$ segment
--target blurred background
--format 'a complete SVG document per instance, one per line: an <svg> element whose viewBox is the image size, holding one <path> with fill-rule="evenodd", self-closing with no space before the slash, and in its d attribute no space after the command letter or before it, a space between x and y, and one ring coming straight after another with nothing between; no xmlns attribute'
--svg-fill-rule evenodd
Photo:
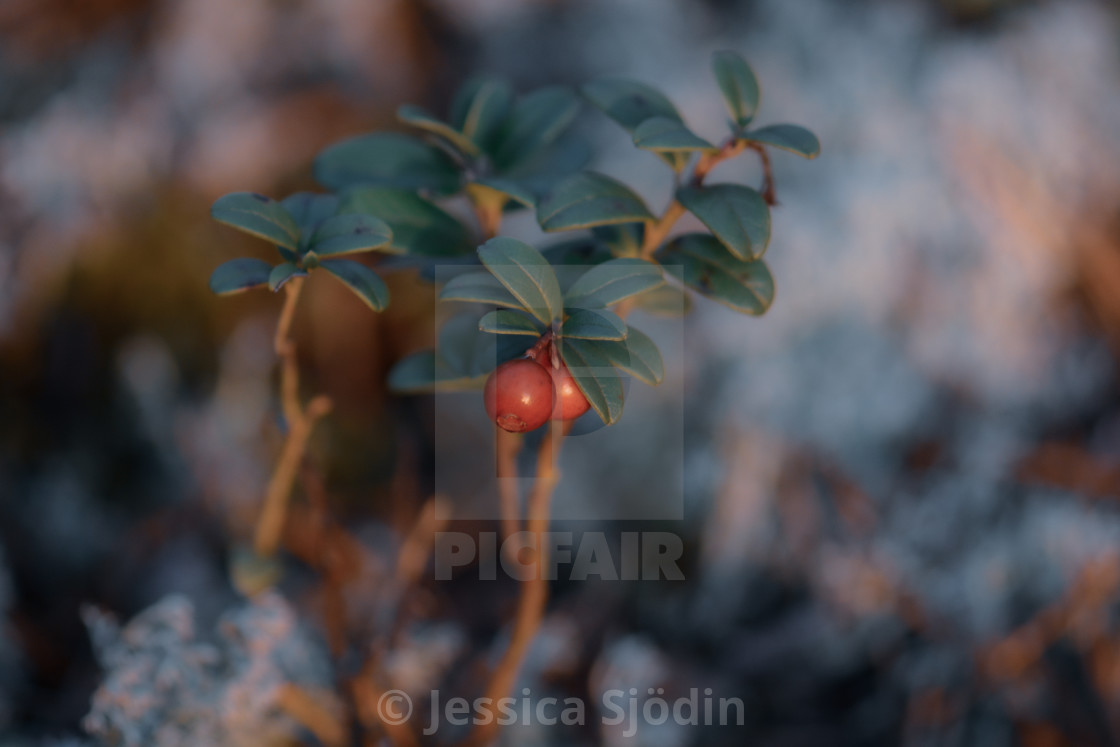
<svg viewBox="0 0 1120 747"><path fill-rule="evenodd" d="M701 136L721 138L725 115L707 65L713 49L734 48L752 63L764 87L760 121L807 124L824 143L818 161L774 155L779 200L768 258L780 289L773 310L754 320L701 299L685 323L685 353L669 360L665 397L683 396L685 520L660 525L685 537L685 583L560 583L520 681L541 694L595 698L606 689L664 687L670 697L704 686L746 702L745 726L721 729L645 725L633 742L611 727L526 728L506 733L507 744L780 745L1116 745L1120 731L1120 14L1104 0L237 0L4 0L0 15L0 745L316 744L277 702L286 683L332 691L383 620L392 558L432 489L433 398L390 396L385 374L403 355L432 343L431 287L404 272L389 278L395 302L383 316L313 278L296 326L305 383L337 403L316 432L295 510L344 560L327 567L294 535L279 593L246 601L229 581L281 441L271 338L280 299L265 292L218 300L206 288L210 270L232 256L266 256L270 248L211 222L207 208L223 192L312 190L311 159L337 138L396 125L395 107L410 101L444 114L454 87L476 71L507 75L519 90L624 74L662 87ZM385 677L408 691L477 695L485 665L501 652L517 586L427 579L411 601L417 610L385 658ZM561 463L570 493L599 491L634 500L635 470L658 453L656 407L627 410L650 436ZM659 211L670 195L669 170L590 108L583 120L600 153L595 168L629 182ZM747 157L720 167L716 179L759 181L758 164Z"/></svg>

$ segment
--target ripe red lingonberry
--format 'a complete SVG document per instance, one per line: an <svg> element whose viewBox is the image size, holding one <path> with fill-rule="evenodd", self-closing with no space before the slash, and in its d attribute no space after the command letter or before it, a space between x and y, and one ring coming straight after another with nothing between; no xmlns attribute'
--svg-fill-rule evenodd
<svg viewBox="0 0 1120 747"><path fill-rule="evenodd" d="M581 416L590 409L590 404L579 388L568 368L557 356L558 369L553 366L554 349L551 338L544 344L529 351L528 355L548 370L552 377L555 390L555 404L551 418L563 420L572 420Z"/></svg>
<svg viewBox="0 0 1120 747"><path fill-rule="evenodd" d="M531 431L541 426L549 419L554 403L554 387L549 371L534 360L526 358L520 358L502 363L487 379L484 390L484 406L491 419L504 430L516 433Z"/></svg>
<svg viewBox="0 0 1120 747"><path fill-rule="evenodd" d="M591 405L579 388L574 378L565 364L561 362L558 369L549 368L555 389L555 403L552 417L562 420L572 420L579 417L588 411Z"/></svg>

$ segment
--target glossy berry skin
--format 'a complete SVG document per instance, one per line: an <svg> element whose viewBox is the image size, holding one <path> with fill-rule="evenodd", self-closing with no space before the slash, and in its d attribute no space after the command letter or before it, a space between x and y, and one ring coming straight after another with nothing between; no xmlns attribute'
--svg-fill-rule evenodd
<svg viewBox="0 0 1120 747"><path fill-rule="evenodd" d="M501 428L509 432L518 433L534 430L547 422L553 409L554 399L553 383L549 371L535 361L527 358L521 358L502 363L487 379L484 390L484 406L489 417Z"/></svg>
<svg viewBox="0 0 1120 747"><path fill-rule="evenodd" d="M590 409L590 403L579 389L567 366L557 357L558 368L553 368L552 361L554 348L550 340L548 343L529 352L530 357L548 370L552 377L556 393L556 398L552 418L566 421L578 418Z"/></svg>
<svg viewBox="0 0 1120 747"><path fill-rule="evenodd" d="M550 369L555 389L555 403L552 417L562 420L572 420L581 416L590 409L590 403L579 389L574 379L566 365L561 363L559 369Z"/></svg>

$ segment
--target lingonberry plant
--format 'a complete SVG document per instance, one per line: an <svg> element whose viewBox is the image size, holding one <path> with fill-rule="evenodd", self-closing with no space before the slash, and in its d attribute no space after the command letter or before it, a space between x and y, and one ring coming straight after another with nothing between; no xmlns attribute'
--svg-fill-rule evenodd
<svg viewBox="0 0 1120 747"><path fill-rule="evenodd" d="M237 193L220 198L211 209L214 219L272 242L280 252L280 263L241 258L222 264L211 277L210 287L221 295L263 286L286 293L274 343L282 364L281 395L289 433L265 498L255 537L255 553L266 559L276 551L298 465L315 421L330 409L323 395L301 402L291 323L305 276L322 269L378 312L391 302L381 273L408 270L442 283L438 298L462 310L443 324L435 348L400 360L390 375L390 388L402 393L483 388L481 405L496 425L499 477L514 476L523 433L551 424L539 448L535 480L527 501L527 528L537 539L536 567L541 567L550 496L556 481L555 454L572 421L590 411L606 425L616 424L623 412L624 375L656 386L666 374L656 343L626 321L635 308L656 314L687 312L691 291L752 316L764 313L774 300L774 281L763 257L770 242L770 207L777 203L768 149L774 146L811 159L819 154L818 138L801 126L778 124L752 129L761 93L752 68L734 52L717 52L713 58L714 77L730 115L728 135L717 145L694 133L668 98L643 82L608 78L584 85L581 97L629 132L635 146L652 153L671 169L675 196L658 216L628 185L586 168L590 148L571 128L581 107L580 97L563 87L549 87L517 97L504 80L474 78L457 91L446 122L416 106L401 106L397 117L418 134L380 133L358 136L327 148L315 161L314 172L327 194L298 193L278 202L259 194ZM510 645L485 690L490 703L509 694L520 662L543 614L548 588L539 573L524 582ZM538 247L499 234L506 213L532 209L544 233L579 232L575 237ZM762 187L705 183L713 167L750 150L762 160ZM521 502L514 481L498 480L503 532L509 535L522 529ZM466 198L478 223L472 229L444 209L447 201ZM671 237L675 223L688 211L708 230ZM366 251L388 256L373 264L346 257ZM486 743L494 720L471 740Z"/></svg>

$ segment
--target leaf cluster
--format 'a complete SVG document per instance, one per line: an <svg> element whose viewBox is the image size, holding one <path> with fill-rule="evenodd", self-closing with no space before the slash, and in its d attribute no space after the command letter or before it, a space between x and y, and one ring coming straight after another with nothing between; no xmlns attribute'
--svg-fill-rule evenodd
<svg viewBox="0 0 1120 747"><path fill-rule="evenodd" d="M592 81L576 92L553 86L517 96L507 82L491 77L472 78L457 93L445 118L410 104L398 109L398 120L416 134L374 133L347 139L321 152L313 172L328 194L300 193L279 201L247 192L219 198L211 212L216 220L272 242L281 256L278 264L243 257L220 265L211 279L211 289L224 294L266 285L274 290L321 267L379 312L389 303L388 288L372 267L344 256L373 251L396 257L378 264L379 269L452 263L467 266L440 289L441 300L475 305L443 326L436 349L402 359L389 377L392 388L407 392L478 387L497 364L521 354L543 336L551 336L553 346L604 424L616 423L622 411L624 374L655 385L664 377L664 364L654 342L624 319L632 308L663 315L687 312L692 291L748 315L762 315L774 301L774 280L763 258L771 239L769 191L738 184L705 184L704 179L713 165L743 152L779 148L812 159L820 153L818 138L798 125L777 124L751 129L762 98L757 78L746 61L733 52L717 52L711 68L729 115L727 138L718 145L693 132L674 104L661 92L643 82L614 78ZM636 147L651 152L672 169L677 186L671 207L658 218L634 190L608 175L584 169L590 150L572 129L583 100L625 129ZM545 233L582 232L539 251L516 239L489 236L483 217L529 208ZM478 232L444 209L443 201L463 195L479 215ZM687 210L708 230L669 238L673 219Z"/></svg>

